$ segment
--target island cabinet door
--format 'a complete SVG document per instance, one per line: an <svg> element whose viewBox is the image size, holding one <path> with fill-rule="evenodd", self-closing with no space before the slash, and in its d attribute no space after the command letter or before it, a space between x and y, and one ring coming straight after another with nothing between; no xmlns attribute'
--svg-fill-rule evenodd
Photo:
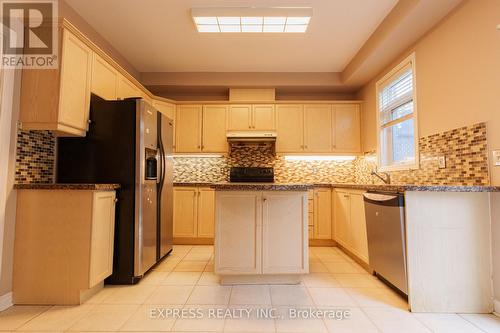
<svg viewBox="0 0 500 333"><path fill-rule="evenodd" d="M261 249L262 215L262 196L259 192L245 191L216 191L216 223L215 246L216 255L215 268L215 273L224 275L239 274L259 274L262 272L261 267Z"/></svg>
<svg viewBox="0 0 500 333"><path fill-rule="evenodd" d="M308 273L308 240L307 233L308 225L307 221L308 209L308 197L307 193L297 192L263 192L263 264L262 273L267 274L285 274Z"/></svg>

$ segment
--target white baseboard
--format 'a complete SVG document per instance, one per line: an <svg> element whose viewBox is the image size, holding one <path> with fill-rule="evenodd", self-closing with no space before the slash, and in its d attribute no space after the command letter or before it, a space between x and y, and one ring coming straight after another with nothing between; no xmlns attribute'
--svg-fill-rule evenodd
<svg viewBox="0 0 500 333"><path fill-rule="evenodd" d="M12 292L10 292L1 296L0 297L0 311L1 311L5 310L13 305L12 302Z"/></svg>
<svg viewBox="0 0 500 333"><path fill-rule="evenodd" d="M494 313L495 315L500 317L500 300L494 300Z"/></svg>

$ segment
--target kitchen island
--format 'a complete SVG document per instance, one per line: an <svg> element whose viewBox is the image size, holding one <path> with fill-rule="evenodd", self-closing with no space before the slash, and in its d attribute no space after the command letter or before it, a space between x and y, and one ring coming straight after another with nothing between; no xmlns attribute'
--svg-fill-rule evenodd
<svg viewBox="0 0 500 333"><path fill-rule="evenodd" d="M260 284L285 283L289 284L300 283L300 276L309 272L308 261L308 190L313 186L301 184L222 183L212 185L216 192L215 201L215 273L221 276L221 284Z"/></svg>

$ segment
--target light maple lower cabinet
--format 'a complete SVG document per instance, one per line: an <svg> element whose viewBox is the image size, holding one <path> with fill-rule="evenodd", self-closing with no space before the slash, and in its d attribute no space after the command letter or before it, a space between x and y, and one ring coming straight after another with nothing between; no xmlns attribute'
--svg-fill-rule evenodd
<svg viewBox="0 0 500 333"><path fill-rule="evenodd" d="M331 188L318 188L314 190L314 239L323 239L327 240L332 239L332 211Z"/></svg>
<svg viewBox="0 0 500 333"><path fill-rule="evenodd" d="M46 304L71 305L80 304L93 294L102 288L104 279L112 274L115 218L115 191L18 189L15 242L14 247L13 304Z"/></svg>
<svg viewBox="0 0 500 333"><path fill-rule="evenodd" d="M213 189L204 187L175 187L173 193L173 220L173 230L174 242L177 244L209 244L213 243L214 232L215 206L215 192Z"/></svg>
<svg viewBox="0 0 500 333"><path fill-rule="evenodd" d="M216 191L216 221L215 244L215 273L222 275L264 275L287 274L299 274L308 272L307 208L308 196L306 192L272 191Z"/></svg>
<svg viewBox="0 0 500 333"><path fill-rule="evenodd" d="M90 102L90 93L93 57L93 51L82 41L67 29L61 29L61 45L59 69L22 69L20 112L20 120L22 128L28 130L50 130L61 136L84 136L87 130Z"/></svg>
<svg viewBox="0 0 500 333"><path fill-rule="evenodd" d="M368 250L366 224L363 196L363 191L356 190L334 189L334 213L335 211L334 237L337 242L366 263L369 261Z"/></svg>

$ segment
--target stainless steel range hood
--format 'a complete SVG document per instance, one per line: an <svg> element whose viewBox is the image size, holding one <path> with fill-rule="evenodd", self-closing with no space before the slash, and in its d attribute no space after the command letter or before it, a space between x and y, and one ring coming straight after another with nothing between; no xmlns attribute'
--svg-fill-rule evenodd
<svg viewBox="0 0 500 333"><path fill-rule="evenodd" d="M227 139L228 143L233 144L244 145L249 144L247 145L264 144L272 144L276 142L277 135L275 131L227 131Z"/></svg>

